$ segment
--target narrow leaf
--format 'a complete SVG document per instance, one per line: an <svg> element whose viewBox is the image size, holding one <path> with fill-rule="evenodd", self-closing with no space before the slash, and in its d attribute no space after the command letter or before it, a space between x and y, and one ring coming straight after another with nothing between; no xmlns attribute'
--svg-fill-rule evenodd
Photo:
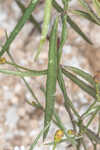
<svg viewBox="0 0 100 150"><path fill-rule="evenodd" d="M75 73L87 81L95 88L96 86L95 82L92 76L88 73L82 70L75 67L69 66L63 66L64 68L71 71Z"/></svg>
<svg viewBox="0 0 100 150"><path fill-rule="evenodd" d="M33 98L34 99L35 99L38 105L40 105L41 108L41 105L39 101L31 87L24 77L21 77L24 82L26 86ZM16 66L17 65L14 60L11 54L10 55L9 47L7 50L7 53L9 57L12 62L12 64L15 64L15 67L17 71L20 71L18 66L20 65ZM8 36L6 31L6 39L8 39ZM21 65L21 67L22 67L22 66Z"/></svg>
<svg viewBox="0 0 100 150"><path fill-rule="evenodd" d="M13 30L10 35L8 39L5 43L0 52L0 57L7 51L10 45L13 41L24 25L29 18L32 12L35 8L39 1L40 0L32 0L30 3L29 7L27 8L26 8L25 12L21 18L18 23Z"/></svg>
<svg viewBox="0 0 100 150"><path fill-rule="evenodd" d="M26 77L30 76L28 77L37 76L46 75L47 74L47 70L41 71L32 71L34 72L27 71L23 72L19 71L13 71L2 69L0 69L0 73L3 73L7 75L14 75L22 77Z"/></svg>
<svg viewBox="0 0 100 150"><path fill-rule="evenodd" d="M40 107L41 107L41 105L38 99L32 89L29 84L24 77L21 77L21 78L24 82L26 86L33 98L33 100L34 98ZM12 56L8 50L7 53L12 62L12 64L15 64L15 66L16 70L19 71L20 71L18 67L16 66L17 64L16 65L15 62ZM18 65L18 66L19 66L20 65Z"/></svg>
<svg viewBox="0 0 100 150"><path fill-rule="evenodd" d="M74 128L73 118L70 110L70 108L71 108L76 116L79 118L80 118L79 114L78 114L73 105L66 92L65 84L63 78L62 74L62 70L59 68L58 76L57 80L58 78L58 82L64 97L64 105L69 114L70 117ZM69 108L69 106L70 106L70 107Z"/></svg>
<svg viewBox="0 0 100 150"><path fill-rule="evenodd" d="M79 27L70 17L69 15L68 18L68 22L73 29L87 42L90 44L93 44L89 39L82 31Z"/></svg>
<svg viewBox="0 0 100 150"><path fill-rule="evenodd" d="M63 130L64 133L66 137L68 137L66 131L66 129L63 124L57 112L54 110L54 119L52 119L55 124L62 130ZM42 85L40 88L41 90L45 96L46 98L46 92L44 91L46 91Z"/></svg>
<svg viewBox="0 0 100 150"><path fill-rule="evenodd" d="M53 115L54 110L55 98L56 88L56 84L57 68L57 34L58 20L58 16L55 21L51 32L50 39L49 47L48 66L47 80L46 83L46 99L45 114L44 127L49 123L50 123L51 120ZM49 128L48 126L48 128L44 133L44 139L46 138Z"/></svg>
<svg viewBox="0 0 100 150"><path fill-rule="evenodd" d="M19 65L13 62L14 63L6 61L6 63L17 68L18 70L18 68L22 70L25 70L30 72L34 72L36 70L29 69L25 67Z"/></svg>
<svg viewBox="0 0 100 150"><path fill-rule="evenodd" d="M95 21L99 24L100 24L100 19L92 9L88 3L84 0L78 0L79 2L83 7L84 9L85 7L85 9Z"/></svg>
<svg viewBox="0 0 100 150"><path fill-rule="evenodd" d="M66 129L63 124L57 112L54 110L54 118L52 119L55 124L56 125L62 130L63 130L64 133L66 137L68 137L66 131ZM46 98L46 92L44 91L46 91L42 85L40 88L41 90L45 96Z"/></svg>
<svg viewBox="0 0 100 150"><path fill-rule="evenodd" d="M41 32L41 28L40 25L36 19L35 19L31 14L29 19L31 23L33 23L38 30L40 32ZM26 8L25 7L21 1L19 0L15 0L20 9L21 9L22 13L24 13Z"/></svg>
<svg viewBox="0 0 100 150"><path fill-rule="evenodd" d="M74 11L70 11L74 14L79 15L79 16L84 18L98 25L100 25L100 24L96 22L93 18L94 17L90 17L92 16L88 13L80 10L72 10Z"/></svg>
<svg viewBox="0 0 100 150"><path fill-rule="evenodd" d="M65 13L62 17L62 27L61 40L60 45L58 51L58 63L59 65L62 54L62 49L64 45L67 38L67 23L66 25L67 19L67 15Z"/></svg>
<svg viewBox="0 0 100 150"><path fill-rule="evenodd" d="M47 128L48 128L49 124L43 129L42 129L34 141L30 147L30 149L28 150L33 150L37 144L38 142L38 141Z"/></svg>
<svg viewBox="0 0 100 150"><path fill-rule="evenodd" d="M67 16L67 21L73 29L74 30L87 42L90 44L93 44L83 32L79 27L70 17L71 16ZM54 0L52 2L52 3L54 7L57 11L61 13L62 11L63 13L63 10L58 3Z"/></svg>
<svg viewBox="0 0 100 150"><path fill-rule="evenodd" d="M71 73L62 68L62 70L65 76L72 80L75 84L76 84L83 90L91 96L95 98L96 98L96 93L95 89L94 89L90 86L81 80Z"/></svg>
<svg viewBox="0 0 100 150"><path fill-rule="evenodd" d="M52 5L52 0L45 0L45 4L44 17L43 25L41 38L39 47L35 57L35 59L36 61L42 49L44 43L46 39L48 32L49 25L51 13Z"/></svg>

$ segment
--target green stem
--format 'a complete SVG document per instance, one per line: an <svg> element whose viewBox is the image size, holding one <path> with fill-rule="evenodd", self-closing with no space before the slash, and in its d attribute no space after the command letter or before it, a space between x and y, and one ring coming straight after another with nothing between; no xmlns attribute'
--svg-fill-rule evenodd
<svg viewBox="0 0 100 150"><path fill-rule="evenodd" d="M87 129L95 117L97 113L99 110L97 109L92 116L88 122L86 126Z"/></svg>
<svg viewBox="0 0 100 150"><path fill-rule="evenodd" d="M27 88L30 92L33 98L33 100L34 98L40 107L41 107L41 105L38 99L35 95L28 83L23 77L21 77L25 84ZM13 64L15 64L15 62L12 56L8 50L7 53L9 57L12 61ZM18 71L19 69L17 67L17 63L15 66L15 67Z"/></svg>
<svg viewBox="0 0 100 150"><path fill-rule="evenodd" d="M96 99L89 107L86 112L81 115L81 119L82 118L86 117L84 116L87 115L90 110L92 110L93 107L96 103Z"/></svg>
<svg viewBox="0 0 100 150"><path fill-rule="evenodd" d="M13 30L10 35L8 39L5 43L0 52L0 57L6 52L13 41L21 30L24 25L29 18L35 8L39 1L40 0L31 0L30 4L29 4L28 8L26 8L25 12L21 18L20 19L18 23Z"/></svg>
<svg viewBox="0 0 100 150"><path fill-rule="evenodd" d="M35 25L35 26L41 34L41 29L40 25L36 19L35 19L31 14L29 19L31 23ZM17 4L21 10L23 14L25 13L25 9L26 9L23 4L22 4L20 0L15 0Z"/></svg>

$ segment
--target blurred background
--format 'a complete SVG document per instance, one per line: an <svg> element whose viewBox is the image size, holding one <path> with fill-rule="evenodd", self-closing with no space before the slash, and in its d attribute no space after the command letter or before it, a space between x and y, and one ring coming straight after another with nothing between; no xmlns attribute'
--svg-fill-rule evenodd
<svg viewBox="0 0 100 150"><path fill-rule="evenodd" d="M18 77L8 75L0 74L0 150L28 150L30 145L34 140L40 131L43 127L43 113L42 111L31 106L26 103L26 100L30 101L30 102L34 100L24 84L23 80ZM61 61L63 65L71 65L82 69L90 74L94 75L95 71L100 70L100 27L82 18L76 16L69 13L72 18L80 27L93 43L92 46L87 43L68 25L68 40L66 40L66 44L63 48L63 56ZM43 49L37 62L34 61L34 56L35 56L40 39L40 34L34 26L28 21L23 28L11 45L10 51L16 63L23 66L33 69L41 70L47 68L48 59L48 41L46 41ZM0 45L4 44L6 40L5 31L10 35L10 33L14 28L22 14L20 9L14 0L0 0ZM87 109L89 104L93 103L93 99L80 89L76 85L66 78L66 84L67 92L76 108L81 114ZM45 99L44 95L40 89L41 85L45 87L46 77L40 76L42 77L25 77L26 80L32 88L42 105L46 104L45 103ZM63 106L63 99L62 94L60 90L57 85L56 102L56 109L64 124L67 130L68 129L72 128L69 117L65 110ZM44 0L41 0L41 2L35 10L33 14L37 21L42 23L43 19L44 5ZM52 124L47 140L49 142L53 140L53 136L58 128L53 124ZM35 149L36 150L48 150L52 148L51 146L43 146L42 137ZM73 9L77 8L81 8L77 1L78 0L72 0L69 6ZM96 117L93 121L92 125L89 127L93 129L92 130L96 131L96 126L97 128L96 122L98 118ZM52 13L50 29L54 19L57 14L57 12L53 9ZM14 70L14 68L8 65L0 65L0 68L4 68ZM26 7L29 5L30 0L21 0ZM66 149L66 145L61 144L57 150ZM59 22L59 35L61 31L61 22ZM89 144L88 146L88 150L93 148ZM91 0L87 2L89 2L92 8L92 2ZM10 61L6 53L5 58ZM58 4L62 5L60 0L58 0Z"/></svg>

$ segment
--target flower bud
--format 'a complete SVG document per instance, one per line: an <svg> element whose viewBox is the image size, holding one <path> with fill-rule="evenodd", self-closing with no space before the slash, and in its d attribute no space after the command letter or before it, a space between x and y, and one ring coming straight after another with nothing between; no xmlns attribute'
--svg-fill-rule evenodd
<svg viewBox="0 0 100 150"><path fill-rule="evenodd" d="M60 142L63 136L64 136L64 132L60 129L58 130L57 130L54 137L54 141L56 142Z"/></svg>
<svg viewBox="0 0 100 150"><path fill-rule="evenodd" d="M5 64L6 63L6 59L3 57L1 58L0 59L0 64Z"/></svg>

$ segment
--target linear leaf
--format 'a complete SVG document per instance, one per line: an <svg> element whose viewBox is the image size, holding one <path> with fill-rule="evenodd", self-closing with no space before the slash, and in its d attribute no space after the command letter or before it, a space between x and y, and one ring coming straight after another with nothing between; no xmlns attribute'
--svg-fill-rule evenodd
<svg viewBox="0 0 100 150"><path fill-rule="evenodd" d="M92 16L88 13L80 10L75 10L71 11L72 13L80 16L81 17L83 17L88 20L98 25L100 25L100 24L95 21L93 17L90 17Z"/></svg>
<svg viewBox="0 0 100 150"><path fill-rule="evenodd" d="M0 73L3 73L9 75L14 75L22 77L26 77L30 76L28 77L37 76L46 75L47 74L47 70L39 71L32 71L34 72L27 71L23 72L19 71L12 71L4 69L0 69Z"/></svg>
<svg viewBox="0 0 100 150"><path fill-rule="evenodd" d="M35 8L39 1L40 0L32 0L28 8L26 8L25 13L23 15L20 19L18 23L13 30L10 35L8 39L5 43L0 52L0 57L7 51L10 45L13 41L24 25L29 18L32 12Z"/></svg>
<svg viewBox="0 0 100 150"><path fill-rule="evenodd" d="M38 141L47 128L48 128L49 124L43 129L42 129L32 144L29 149L29 150L33 150L38 142Z"/></svg>
<svg viewBox="0 0 100 150"><path fill-rule="evenodd" d="M41 28L40 25L35 18L34 18L31 14L29 19L31 23L32 22L38 30L40 32L41 32ZM21 1L19 0L15 0L20 9L21 9L22 13L24 13L26 8L25 7Z"/></svg>
<svg viewBox="0 0 100 150"><path fill-rule="evenodd" d="M67 15L67 21L73 29L74 30L87 42L90 44L93 44L83 32L79 27L70 17L70 16ZM58 3L54 0L53 1L52 3L54 7L58 12L62 13L60 12L63 12L63 10Z"/></svg>
<svg viewBox="0 0 100 150"><path fill-rule="evenodd" d="M49 123L50 123L51 120L53 115L54 110L55 98L56 88L56 84L57 68L57 34L58 20L58 16L55 21L51 32L50 39L49 47L48 66L48 71L46 85L46 99L45 114L44 127ZM47 135L49 128L48 126L48 129L44 132L44 136L43 138L45 139Z"/></svg>
<svg viewBox="0 0 100 150"><path fill-rule="evenodd" d="M73 105L66 92L65 84L63 78L62 74L62 70L59 68L58 76L57 80L58 78L58 82L64 97L64 105L69 114L69 115L71 119L72 120L73 120L72 117L72 116L71 112L69 108L70 108L71 108L77 117L80 118L79 114L78 114ZM72 123L74 127L73 121L72 122ZM69 107L69 106L70 106L71 107Z"/></svg>
<svg viewBox="0 0 100 150"><path fill-rule="evenodd" d="M66 137L68 137L66 131L66 129L63 124L57 112L54 110L54 119L52 119L55 124L62 130L63 130L64 133ZM44 91L46 91L42 85L40 88L41 90L45 96L46 98L46 92Z"/></svg>
<svg viewBox="0 0 100 150"><path fill-rule="evenodd" d="M26 81L24 77L21 77L25 84L27 88L31 94L33 98L37 101L37 102L38 103L34 102L34 107L40 107L40 104L37 98L31 88L27 81ZM7 50L7 53L9 57L12 62L10 62L10 63L6 61L7 64L14 65L17 71L20 71L18 66L20 65L17 66L17 65L14 60L11 54L10 55L9 47ZM27 99L26 102L31 105L33 104L31 103L30 103ZM6 31L6 39L8 39L8 35ZM27 70L29 69L24 68ZM21 67L23 68L22 65Z"/></svg>
<svg viewBox="0 0 100 150"><path fill-rule="evenodd" d="M78 68L70 66L63 66L64 68L73 72L80 76L87 81L95 88L96 87L95 82L92 76L88 73Z"/></svg>
<svg viewBox="0 0 100 150"><path fill-rule="evenodd" d="M31 87L24 77L21 77L24 82L26 86L33 98L33 100L34 98L40 107L41 107L41 105L33 90L32 91ZM10 55L9 47L7 50L7 53L9 57L12 62L12 64L14 64L17 71L20 71L18 66L20 65L16 66L17 65L14 60L11 54ZM8 36L6 31L6 39L8 39ZM22 69L22 66L21 67Z"/></svg>
<svg viewBox="0 0 100 150"><path fill-rule="evenodd" d="M35 99L38 104L38 106L42 107L41 106L40 103L38 99L32 89L29 84L24 77L21 77L25 84L31 95L32 95L33 99ZM8 50L7 53L12 62L12 65L13 63L17 71L21 71L18 69L21 67L17 67L20 65L15 64L15 62L12 56ZM23 68L26 69L27 71L27 68ZM22 70L22 65L21 68ZM32 71L32 70L31 69L31 71Z"/></svg>
<svg viewBox="0 0 100 150"><path fill-rule="evenodd" d="M10 62L7 61L6 63L17 68L31 72L34 72L36 70L29 69L25 67L19 65L13 62L14 63Z"/></svg>
<svg viewBox="0 0 100 150"><path fill-rule="evenodd" d="M44 43L46 39L48 32L49 25L50 21L51 12L52 6L52 0L45 0L45 4L44 17L43 25L41 38L38 50L35 57L35 59L36 61L42 49Z"/></svg>
<svg viewBox="0 0 100 150"><path fill-rule="evenodd" d="M71 80L76 84L83 90L91 96L95 98L96 98L96 93L95 89L90 86L81 80L71 73L62 68L62 71L66 77L67 77Z"/></svg>
<svg viewBox="0 0 100 150"><path fill-rule="evenodd" d="M82 7L83 5L83 7L90 15L99 25L100 23L100 19L92 9L88 3L84 0L78 0L81 5Z"/></svg>
<svg viewBox="0 0 100 150"><path fill-rule="evenodd" d="M67 38L67 22L66 24L67 20L67 15L65 13L62 17L62 27L61 40L60 45L58 51L58 63L59 65L62 54L62 50L63 46L64 45Z"/></svg>
<svg viewBox="0 0 100 150"><path fill-rule="evenodd" d="M68 22L73 29L87 42L90 44L93 44L89 39L82 31L79 27L70 17L69 15L68 18Z"/></svg>

